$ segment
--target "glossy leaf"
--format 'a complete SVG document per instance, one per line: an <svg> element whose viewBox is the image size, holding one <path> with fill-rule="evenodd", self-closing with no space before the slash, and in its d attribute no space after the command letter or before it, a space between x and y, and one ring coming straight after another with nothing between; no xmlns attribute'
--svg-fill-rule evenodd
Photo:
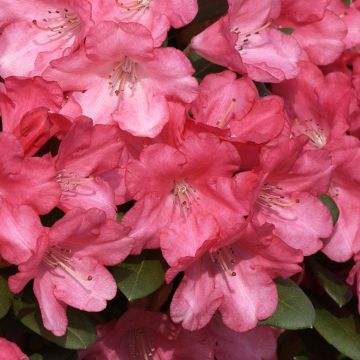
<svg viewBox="0 0 360 360"><path fill-rule="evenodd" d="M277 282L278 296L279 296L277 309L271 317L260 322L260 325L265 325L277 327L290 330L312 328L315 320L315 311L311 302L299 286L298 286L292 281L288 279L280 279L275 282Z"/></svg>
<svg viewBox="0 0 360 360"><path fill-rule="evenodd" d="M11 300L12 296L9 290L6 277L2 275L0 275L0 318L3 318L8 312L10 308L11 304Z"/></svg>
<svg viewBox="0 0 360 360"><path fill-rule="evenodd" d="M359 323L358 322L353 314L342 316L337 316L331 313L327 310L323 308L316 308L316 320L314 326L317 331L332 345L342 353L354 360L360 360L360 334L358 330Z"/></svg>
<svg viewBox="0 0 360 360"><path fill-rule="evenodd" d="M15 315L25 326L44 338L64 348L77 350L80 349L85 349L96 341L96 330L94 324L87 318L85 314L72 308L68 308L68 314L69 323L67 331L65 335L60 337L57 337L43 327L40 313L35 304L28 304L14 298L13 302Z"/></svg>
<svg viewBox="0 0 360 360"><path fill-rule="evenodd" d="M352 297L352 292L349 286L335 274L320 264L313 258L308 258L308 263L312 270L318 281L321 285L326 293L341 307L348 303Z"/></svg>
<svg viewBox="0 0 360 360"><path fill-rule="evenodd" d="M130 256L122 263L113 268L113 275L121 292L126 296L129 301L142 298L156 291L164 282L164 271L162 266L160 260L151 258L149 251L145 251L139 256Z"/></svg>
<svg viewBox="0 0 360 360"><path fill-rule="evenodd" d="M331 213L334 225L335 225L338 219L339 215L339 210L335 202L332 198L327 195L323 195L321 196L320 197L320 201L321 200L323 204L327 206Z"/></svg>

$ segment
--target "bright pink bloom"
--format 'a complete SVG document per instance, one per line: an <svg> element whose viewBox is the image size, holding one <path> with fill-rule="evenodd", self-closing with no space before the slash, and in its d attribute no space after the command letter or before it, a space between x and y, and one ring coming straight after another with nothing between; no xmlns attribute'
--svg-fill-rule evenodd
<svg viewBox="0 0 360 360"><path fill-rule="evenodd" d="M285 114L283 108L283 102L281 98L274 96L267 96L260 99L256 88L252 81L246 77L237 79L236 74L229 71L225 71L221 73L207 75L203 80L200 86L200 93L198 97L192 105L191 109L194 120L217 128L230 130L229 136L231 141L246 142L263 143L268 141L279 135L283 127L285 120Z"/></svg>
<svg viewBox="0 0 360 360"><path fill-rule="evenodd" d="M149 29L154 39L155 46L160 46L165 39L170 27L177 28L184 26L191 22L195 16L198 10L197 0L184 0L180 2L175 0L101 0L93 3L93 16L96 23L105 20L110 20L116 22L129 22L140 23Z"/></svg>
<svg viewBox="0 0 360 360"><path fill-rule="evenodd" d="M15 343L11 342L4 338L0 338L0 360L27 360L29 359L20 349Z"/></svg>
<svg viewBox="0 0 360 360"><path fill-rule="evenodd" d="M40 236L35 243L31 244L36 253L26 262L19 265L19 272L9 278L9 286L12 292L17 293L32 279L34 279L34 291L39 303L44 326L58 336L63 335L67 326L66 309L67 305L86 311L102 311L106 306L106 301L111 299L116 295L117 287L114 279L104 265L114 265L123 260L130 253L132 246L132 239L124 237L124 231L121 225L111 220L107 220L104 212L97 209L84 210L74 209L69 212L51 228Z"/></svg>
<svg viewBox="0 0 360 360"><path fill-rule="evenodd" d="M57 155L55 159L55 165L57 172L56 180L60 184L62 191L59 207L65 211L67 211L75 207L80 207L84 209L88 209L95 207L106 212L107 216L114 219L116 218L115 196L114 191L111 186L102 175L117 168L119 165L124 145L120 138L120 131L116 125L93 125L92 120L85 117L75 119L72 127L62 141Z"/></svg>
<svg viewBox="0 0 360 360"><path fill-rule="evenodd" d="M346 26L339 16L327 8L329 0L325 0L317 1L315 5L312 0L282 0L282 8L280 17L276 20L276 24L280 27L294 29L293 35L312 62L319 65L326 65L331 63L339 57L345 48L345 39L347 32Z"/></svg>
<svg viewBox="0 0 360 360"><path fill-rule="evenodd" d="M172 323L165 314L146 311L134 308L130 308L122 317L109 323L97 326L97 342L85 350L79 353L81 360L96 360L100 359L107 360L140 359L169 360L208 360L213 358L213 347L205 332L201 331L195 332L189 332Z"/></svg>
<svg viewBox="0 0 360 360"><path fill-rule="evenodd" d="M56 0L52 1L42 0L35 0L25 3L20 0L3 0L2 5L2 13L0 17L0 26L8 24L3 30L1 35L0 50L1 55L0 66L0 75L4 78L10 76L28 76L39 75L48 65L51 60L59 58L72 52L82 43L89 28L92 24L91 15L91 3L86 0Z"/></svg>
<svg viewBox="0 0 360 360"><path fill-rule="evenodd" d="M300 49L295 39L272 27L272 21L280 15L280 0L265 0L261 1L241 0L228 0L229 6L228 14L223 17L193 39L190 46L200 55L208 60L240 73L247 73L251 79L264 82L279 82L285 79L294 78L298 72L297 64L300 54Z"/></svg>
<svg viewBox="0 0 360 360"><path fill-rule="evenodd" d="M269 327L257 327L249 331L240 333L232 330L225 326L219 318L215 315L213 319L206 329L211 337L213 338L216 344L215 349L215 355L217 360L239 360L239 354L241 354L241 360L273 360L277 359L276 353L277 347L277 331Z"/></svg>
<svg viewBox="0 0 360 360"><path fill-rule="evenodd" d="M194 100L197 94L197 82L191 75L194 71L188 59L179 50L172 48L155 48L150 32L142 25L134 23L124 23L118 24L109 21L100 23L92 29L86 40L85 48L76 53L62 59L52 62L52 67L47 70L44 76L48 79L57 80L64 90L78 91L71 96L82 106L84 114L92 118L95 123L110 123L112 119L118 122L120 127L136 136L156 137L169 119L169 108L166 97L172 97L188 103Z"/></svg>
<svg viewBox="0 0 360 360"><path fill-rule="evenodd" d="M272 233L273 226L266 225L259 229L249 228L243 236L238 236L235 242L227 246L210 251L199 258L185 270L184 278L177 289L171 303L170 312L173 321L177 323L181 322L183 327L189 330L196 330L205 326L212 318L216 310L220 311L224 324L235 331L242 332L254 328L259 320L264 319L272 315L277 306L277 293L276 286L272 279L279 277L286 278L302 270L298 263L302 262L303 258L300 251L296 251L288 246ZM174 276L177 270L184 270L180 268L169 268L168 279Z"/></svg>
<svg viewBox="0 0 360 360"><path fill-rule="evenodd" d="M302 136L289 139L289 134L284 134L264 147L260 157L260 166L254 173L258 178L258 184L254 193L256 199L252 216L254 223L260 225L267 223L275 225L275 234L290 246L296 249L301 249L305 255L313 254L323 246L321 239L329 237L333 229L331 216L329 210L317 197L327 192L330 184L330 179L333 169L329 155L326 150L308 151L303 152L303 146L307 139Z"/></svg>
<svg viewBox="0 0 360 360"><path fill-rule="evenodd" d="M62 89L54 82L50 82L46 81L40 77L27 78L7 77L0 89L0 111L2 118L3 131L7 132L11 132L18 138L22 145L26 155L33 155L57 130L53 123L51 123L48 116L49 112L58 112L62 105L64 99Z"/></svg>
<svg viewBox="0 0 360 360"><path fill-rule="evenodd" d="M58 202L61 191L59 186L55 180L55 169L50 160L46 157L41 158L39 157L24 158L23 150L20 144L12 134L2 132L0 135L0 156L2 160L0 167L0 188L1 198L7 202L17 205L25 204L31 206L40 214L45 214L53 209Z"/></svg>
<svg viewBox="0 0 360 360"><path fill-rule="evenodd" d="M215 241L242 226L244 222L244 217L248 212L246 194L243 199L236 192L235 184L230 176L238 169L240 161L236 150L231 144L220 140L213 134L200 133L187 136L182 144L177 148L162 144L156 144L148 147L141 153L139 161L132 160L128 166L126 176L127 185L129 192L136 201L134 207L123 217L123 223L131 229L129 236L134 237L136 241L135 251L140 252L143 247L156 248L160 245L166 260L173 265L182 257L193 256L201 249L205 242Z"/></svg>

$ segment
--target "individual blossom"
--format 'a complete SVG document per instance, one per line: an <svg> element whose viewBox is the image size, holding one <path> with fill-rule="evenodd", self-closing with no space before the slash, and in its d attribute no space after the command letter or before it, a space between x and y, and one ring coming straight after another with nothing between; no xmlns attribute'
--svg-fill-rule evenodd
<svg viewBox="0 0 360 360"><path fill-rule="evenodd" d="M181 257L194 256L208 242L217 241L226 234L241 228L244 223L244 218L248 213L248 207L245 189L244 196L238 195L232 175L238 168L240 161L237 151L231 144L220 140L215 135L203 133L187 135L182 144L177 148L163 144L150 145L142 151L139 160L130 161L127 167L126 182L129 193L136 202L123 218L123 223L130 228L129 236L133 237L137 240L134 250L137 254L144 248L156 248L161 247L163 254L169 264L175 264Z"/></svg>
<svg viewBox="0 0 360 360"><path fill-rule="evenodd" d="M184 269L184 276L173 297L170 308L170 312L173 322L181 323L184 328L190 330L197 330L207 325L217 310L219 310L224 324L234 331L243 332L254 328L260 320L267 318L272 315L277 306L278 298L276 286L272 279L279 277L287 278L302 270L299 264L303 259L301 252L293 249L287 245L279 238L273 234L273 226L265 225L260 228L248 227L244 234L233 237L233 242L225 244L221 247L209 247L207 252L200 256L185 260L177 266L169 269L167 275L167 280L172 279L176 272Z"/></svg>
<svg viewBox="0 0 360 360"><path fill-rule="evenodd" d="M173 0L101 0L92 4L94 21L97 23L104 20L110 20L116 22L131 22L140 23L150 30L155 46L160 46L165 39L170 27L177 28L184 26L191 22L195 16L198 10L197 0L187 0L180 2Z"/></svg>
<svg viewBox="0 0 360 360"><path fill-rule="evenodd" d="M0 360L27 360L29 359L20 349L16 344L4 338L0 338Z"/></svg>
<svg viewBox="0 0 360 360"><path fill-rule="evenodd" d="M253 82L246 77L241 78L237 78L235 73L229 71L225 71L220 73L207 75L203 80L201 84L198 98L192 103L191 108L192 116L194 120L220 129L229 129L229 135L224 137L233 142L242 142L240 143L252 142L258 144L264 143L276 137L282 130L286 117L283 106L283 101L280 97L274 96L259 97L257 90Z"/></svg>
<svg viewBox="0 0 360 360"><path fill-rule="evenodd" d="M50 120L49 113L55 113L59 112L64 101L64 98L62 90L57 83L45 81L43 78L37 76L32 78L9 77L5 79L4 83L0 88L0 111L2 118L3 131L13 133L21 143L26 155L32 155L52 136L56 134L59 130L55 123Z"/></svg>
<svg viewBox="0 0 360 360"><path fill-rule="evenodd" d="M320 65L326 65L331 63L339 57L345 48L345 39L347 32L347 28L339 14L335 13L328 8L329 1L325 0L317 1L315 5L312 0L282 0L282 7L280 17L274 22L281 28L288 29L292 32L292 36L298 41L305 53L303 59L308 57L311 62Z"/></svg>
<svg viewBox="0 0 360 360"><path fill-rule="evenodd" d="M88 210L74 209L69 212L49 229L44 229L43 233L30 245L34 252L33 256L27 261L19 265L19 272L9 278L9 285L11 292L19 293L30 280L34 279L33 289L39 303L44 325L47 329L57 336L64 335L67 327L66 306L68 305L86 311L102 311L106 306L106 301L111 299L116 295L117 287L114 279L104 265L114 265L123 260L130 253L132 246L132 239L125 237L125 231L121 225L111 220L106 220L106 214L102 211L94 208Z"/></svg>
<svg viewBox="0 0 360 360"><path fill-rule="evenodd" d="M153 40L149 31L142 25L134 23L123 23L117 24L110 21L103 21L93 28L87 37L84 48L73 54L51 63L51 67L44 74L45 78L58 81L64 90L75 91L71 97L81 105L84 114L92 118L95 123L110 123L114 121L118 122L120 128L136 136L151 137L157 136L169 119L169 107L167 101L168 96L188 103L194 100L197 94L197 82L191 75L194 71L188 59L179 50L172 48L154 48Z"/></svg>
<svg viewBox="0 0 360 360"><path fill-rule="evenodd" d="M263 82L280 82L285 79L294 78L298 72L297 62L300 56L300 48L296 40L291 36L285 34L274 27L272 22L280 15L280 0L270 0L253 2L249 0L228 0L229 6L228 13L198 35L191 41L191 47L200 55L208 60L240 73L247 73L251 79Z"/></svg>
<svg viewBox="0 0 360 360"><path fill-rule="evenodd" d="M84 209L96 208L104 210L109 218L116 219L116 207L114 190L102 175L107 173L119 167L124 145L120 137L120 131L116 124L112 125L103 125L99 124L94 126L91 119L85 117L81 117L74 120L73 125L61 142L58 153L54 160L55 167L57 172L56 179L62 190L59 206L62 210L67 211L73 208L80 207Z"/></svg>
<svg viewBox="0 0 360 360"><path fill-rule="evenodd" d="M172 360L213 360L213 345L206 333L201 331L195 332L189 332L176 325L164 314L156 312L152 312L134 308L130 308L125 314L118 319L105 324L98 325L97 330L97 342L86 350L78 352L81 360L96 360L100 359L109 360L137 359Z"/></svg>
<svg viewBox="0 0 360 360"><path fill-rule="evenodd" d="M89 29L93 23L91 17L91 3L86 0L36 0L29 2L24 2L20 0L4 0L2 4L2 13L0 17L0 27L5 26L1 33L0 51L1 55L0 64L0 75L4 78L10 76L29 76L40 75L48 65L50 61L72 53L82 43Z"/></svg>

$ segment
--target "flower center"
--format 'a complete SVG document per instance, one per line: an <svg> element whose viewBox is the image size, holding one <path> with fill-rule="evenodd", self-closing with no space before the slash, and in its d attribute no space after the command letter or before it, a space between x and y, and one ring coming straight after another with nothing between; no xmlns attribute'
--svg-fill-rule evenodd
<svg viewBox="0 0 360 360"><path fill-rule="evenodd" d="M247 54L246 53L242 51L248 46L251 41L251 38L260 34L260 32L264 30L272 25L272 21L270 21L265 24L259 28L250 31L244 32L240 31L239 27L232 28L232 32L237 34L238 38L235 45L235 49L242 55L243 55Z"/></svg>
<svg viewBox="0 0 360 360"><path fill-rule="evenodd" d="M69 9L65 8L62 10L48 10L47 17L40 20L34 19L32 22L37 28L41 30L50 32L49 37L53 37L60 38L66 35L74 35L74 33L78 31L81 24L80 18L76 14L72 12Z"/></svg>
<svg viewBox="0 0 360 360"><path fill-rule="evenodd" d="M190 212L192 203L195 201L195 202L200 199L196 196L196 189L195 189L189 185L186 181L182 180L178 181L175 181L174 186L172 192L174 195L174 205L180 207L180 211L183 213L185 212L183 211Z"/></svg>
<svg viewBox="0 0 360 360"><path fill-rule="evenodd" d="M267 184L265 183L263 186L257 199L257 203L261 206L266 209L273 209L277 207L284 208L290 207L294 205L299 203L301 201L298 199L293 199L288 195L284 193L283 189L279 186Z"/></svg>
<svg viewBox="0 0 360 360"><path fill-rule="evenodd" d="M68 169L63 169L58 173L56 177L56 181L58 182L61 187L62 191L62 196L66 196L87 195L93 195L94 191L82 192L79 191L79 186L90 182L94 180L93 176L86 177L82 177L81 174L70 171L66 170Z"/></svg>
<svg viewBox="0 0 360 360"><path fill-rule="evenodd" d="M143 328L135 328L126 333L126 338L129 349L130 359L137 360L148 360L152 358L154 354L156 349L153 345L149 336Z"/></svg>
<svg viewBox="0 0 360 360"><path fill-rule="evenodd" d="M109 86L111 90L111 93L115 93L117 95L124 91L126 85L127 83L131 90L135 85L137 80L136 71L136 63L132 61L125 56L124 61L116 63L109 77Z"/></svg>
<svg viewBox="0 0 360 360"><path fill-rule="evenodd" d="M54 269L59 268L61 269L76 280L81 282L82 281L90 281L94 278L90 275L85 275L77 271L73 265L74 262L71 256L72 251L70 249L64 248L57 246L51 246L46 252L43 261L44 263Z"/></svg>
<svg viewBox="0 0 360 360"><path fill-rule="evenodd" d="M214 252L210 253L211 260L215 263L219 265L222 270L227 274L232 277L236 276L236 272L234 272L232 268L235 264L235 261L233 257L235 251L231 248L227 248L223 247L225 248L221 248Z"/></svg>
<svg viewBox="0 0 360 360"><path fill-rule="evenodd" d="M306 121L301 121L297 118L295 118L295 124L296 129L309 138L311 143L317 148L321 148L325 146L327 142L327 138L324 132L324 129L320 127L320 123L315 123L312 119L304 120Z"/></svg>
<svg viewBox="0 0 360 360"><path fill-rule="evenodd" d="M131 1L127 0L123 1L119 0L116 0L117 5L120 7L125 9L129 11L136 11L145 10L149 8L151 3L151 0L136 0L138 1L130 0Z"/></svg>

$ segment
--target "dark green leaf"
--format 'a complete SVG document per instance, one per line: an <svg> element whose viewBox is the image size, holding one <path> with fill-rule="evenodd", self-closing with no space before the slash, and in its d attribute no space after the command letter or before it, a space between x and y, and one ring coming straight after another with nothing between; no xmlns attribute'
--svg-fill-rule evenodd
<svg viewBox="0 0 360 360"><path fill-rule="evenodd" d="M278 30L288 35L291 35L294 31L294 29L292 28L278 28Z"/></svg>
<svg viewBox="0 0 360 360"><path fill-rule="evenodd" d="M30 360L45 360L43 356L41 354L35 353L37 354L32 354L29 359Z"/></svg>
<svg viewBox="0 0 360 360"><path fill-rule="evenodd" d="M331 213L334 225L335 225L338 219L339 215L339 210L335 202L332 198L327 195L323 195L319 197L323 204L327 206L329 209Z"/></svg>
<svg viewBox="0 0 360 360"><path fill-rule="evenodd" d="M255 83L255 84L257 88L258 92L261 98L267 96L272 95L271 91L268 89L264 83L256 82Z"/></svg>
<svg viewBox="0 0 360 360"><path fill-rule="evenodd" d="M350 6L352 4L352 0L343 0L343 3L348 6Z"/></svg>
<svg viewBox="0 0 360 360"><path fill-rule="evenodd" d="M307 263L308 263L317 279L327 294L341 307L348 303L352 297L352 292L349 286L335 274L320 264L313 258L308 258Z"/></svg>
<svg viewBox="0 0 360 360"><path fill-rule="evenodd" d="M277 282L277 286L279 298L277 308L274 314L269 318L260 322L260 325L266 325L278 327L280 328L293 330L298 329L312 328L315 320L315 311L311 302L302 290L292 281L288 279L280 279L275 282Z"/></svg>
<svg viewBox="0 0 360 360"><path fill-rule="evenodd" d="M152 293L162 285L164 281L164 271L160 261L157 259L152 259L149 252L145 251L139 256L130 256L122 263L113 268L113 273L119 289L126 297L130 301L142 298Z"/></svg>
<svg viewBox="0 0 360 360"><path fill-rule="evenodd" d="M85 314L72 308L68 308L68 314L69 323L67 331L65 335L60 337L57 337L43 327L40 313L35 304L28 304L14 298L13 302L15 315L25 326L44 338L64 348L77 350L80 349L84 349L95 342L96 338L96 330L94 324L87 318Z"/></svg>
<svg viewBox="0 0 360 360"><path fill-rule="evenodd" d="M11 305L11 298L12 296L9 290L6 277L2 275L0 275L0 319L4 317L8 312Z"/></svg>
<svg viewBox="0 0 360 360"><path fill-rule="evenodd" d="M202 80L205 76L211 73L214 73L219 72L224 70L224 68L218 65L212 63L199 56L199 55L194 52L189 52L188 57L192 63L193 67L195 68L195 72L194 75L198 80Z"/></svg>
<svg viewBox="0 0 360 360"><path fill-rule="evenodd" d="M314 326L317 331L332 345L342 353L355 360L360 360L360 334L357 330L359 325L353 314L340 317L333 314L323 308L316 308L316 320Z"/></svg>

